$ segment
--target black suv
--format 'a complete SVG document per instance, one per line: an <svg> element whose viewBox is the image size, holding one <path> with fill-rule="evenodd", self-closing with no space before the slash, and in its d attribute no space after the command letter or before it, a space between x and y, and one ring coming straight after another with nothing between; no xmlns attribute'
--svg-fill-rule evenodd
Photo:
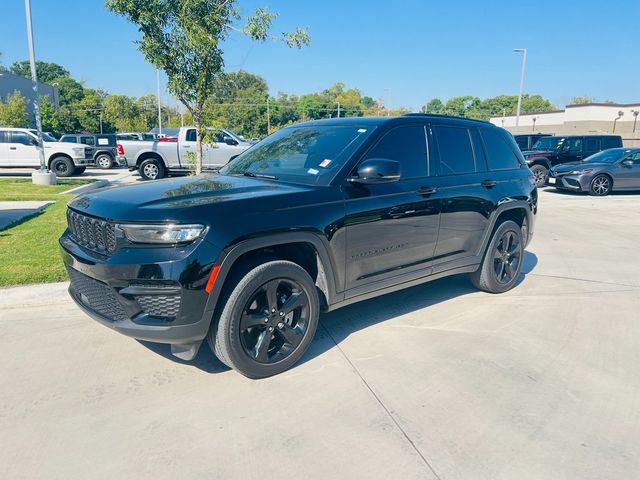
<svg viewBox="0 0 640 480"><path fill-rule="evenodd" d="M116 164L117 148L116 134L65 134L60 139L61 142L80 143L84 144L92 148L92 152L93 158L97 166L102 169L110 169Z"/></svg>
<svg viewBox="0 0 640 480"><path fill-rule="evenodd" d="M220 360L248 377L259 378L285 371L301 357L312 341L321 312L449 275L468 272L477 288L497 294L513 288L521 271L525 247L532 236L537 205L537 192L533 178L510 133L484 122L432 115L413 115L395 118L344 118L303 123L284 128L244 152L216 173L104 189L73 199L68 208L68 228L60 239L62 255L71 279L69 294L86 313L110 328L138 339L171 344L173 354L183 359L192 360L205 337Z"/></svg>
<svg viewBox="0 0 640 480"><path fill-rule="evenodd" d="M544 186L547 181L549 169L555 165L579 161L603 150L622 147L622 137L614 135L578 135L576 136L545 136L538 140L530 151L523 152L524 157L534 176L538 187Z"/></svg>

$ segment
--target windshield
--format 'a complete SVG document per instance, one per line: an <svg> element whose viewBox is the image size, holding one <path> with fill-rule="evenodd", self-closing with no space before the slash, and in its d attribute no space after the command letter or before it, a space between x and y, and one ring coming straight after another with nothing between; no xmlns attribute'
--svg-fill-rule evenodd
<svg viewBox="0 0 640 480"><path fill-rule="evenodd" d="M565 139L564 137L543 137L538 140L532 147L533 150L548 150L552 151L559 147L563 143Z"/></svg>
<svg viewBox="0 0 640 480"><path fill-rule="evenodd" d="M619 149L612 149L610 150L606 150L595 154L588 157L582 162L589 163L607 163L611 164L616 162L622 158L629 153L629 150Z"/></svg>
<svg viewBox="0 0 640 480"><path fill-rule="evenodd" d="M327 185L337 171L373 131L375 127L347 126L322 126L314 125L285 128L273 134L246 151L220 170L221 175L243 175L285 180L300 183L319 185Z"/></svg>
<svg viewBox="0 0 640 480"><path fill-rule="evenodd" d="M57 140L52 136L46 132L43 132L42 135L44 141L51 142L57 142ZM37 137L38 133L37 130L29 130L31 133Z"/></svg>

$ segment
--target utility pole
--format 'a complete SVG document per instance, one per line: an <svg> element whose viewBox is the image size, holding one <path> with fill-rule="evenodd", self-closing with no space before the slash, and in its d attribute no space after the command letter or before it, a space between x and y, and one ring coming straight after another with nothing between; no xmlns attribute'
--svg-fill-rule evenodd
<svg viewBox="0 0 640 480"><path fill-rule="evenodd" d="M39 153L40 163L40 170L32 173L32 182L35 184L52 185L56 184L56 175L48 170L45 160L41 118L39 107L39 96L35 57L35 51L33 38L31 9L30 0L25 0L26 21L28 40L29 57L32 80L32 86L35 96L33 103L36 123L37 135L37 149Z"/></svg>
<svg viewBox="0 0 640 480"><path fill-rule="evenodd" d="M160 74L159 69L156 69L157 85L157 96L158 118L158 127L159 135L163 134L162 133L161 107L160 90Z"/></svg>
<svg viewBox="0 0 640 480"><path fill-rule="evenodd" d="M525 74L526 63L527 53L527 49L525 48L523 49L514 49L514 52L521 53L523 54L521 66L520 87L517 106L516 119L516 131L518 130L519 124L521 109Z"/></svg>

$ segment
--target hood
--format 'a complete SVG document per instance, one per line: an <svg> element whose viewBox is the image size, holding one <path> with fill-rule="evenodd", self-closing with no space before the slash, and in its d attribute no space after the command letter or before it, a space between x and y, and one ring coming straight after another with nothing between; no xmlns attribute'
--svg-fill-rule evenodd
<svg viewBox="0 0 640 480"><path fill-rule="evenodd" d="M579 169L593 169L605 167L609 166L609 164L603 163L597 163L591 162L587 163L583 162L570 162L554 166L552 169L555 173L556 172L564 173Z"/></svg>
<svg viewBox="0 0 640 480"><path fill-rule="evenodd" d="M227 176L215 174L203 174L201 175L167 179L100 189L72 200L69 207L97 217L117 221L169 221L184 222L195 221L202 222L224 209L224 217L249 213L256 214L263 210L273 210L304 202L302 197L307 193L322 188L246 177ZM258 197L269 201L255 201Z"/></svg>
<svg viewBox="0 0 640 480"><path fill-rule="evenodd" d="M529 155L529 157L544 156L552 155L554 152L550 150L528 150L526 151L521 152L526 159Z"/></svg>

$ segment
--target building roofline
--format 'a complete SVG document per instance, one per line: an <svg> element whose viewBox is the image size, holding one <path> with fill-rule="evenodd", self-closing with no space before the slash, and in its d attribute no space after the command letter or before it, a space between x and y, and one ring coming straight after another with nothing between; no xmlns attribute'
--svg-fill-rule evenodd
<svg viewBox="0 0 640 480"><path fill-rule="evenodd" d="M591 102L593 103L577 104L570 104L565 106L565 108L574 108L581 107L596 106L619 107L640 107L640 103L621 104L617 103L609 103Z"/></svg>

